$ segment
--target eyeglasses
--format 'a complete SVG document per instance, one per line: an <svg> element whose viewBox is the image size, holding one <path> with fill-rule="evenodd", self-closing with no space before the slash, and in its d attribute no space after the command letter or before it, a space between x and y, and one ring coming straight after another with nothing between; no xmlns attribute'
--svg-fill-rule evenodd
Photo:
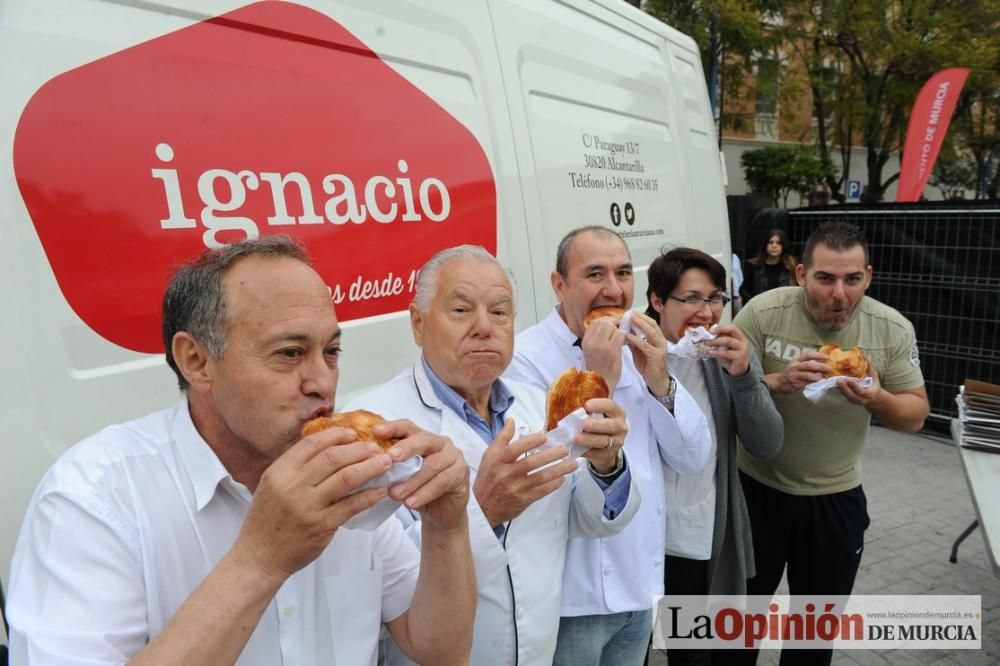
<svg viewBox="0 0 1000 666"><path fill-rule="evenodd" d="M693 309L700 309L706 304L713 310L721 310L731 301L730 297L726 294L715 294L707 298L703 298L698 296L689 296L679 297L669 294L668 298L679 302L688 308Z"/></svg>

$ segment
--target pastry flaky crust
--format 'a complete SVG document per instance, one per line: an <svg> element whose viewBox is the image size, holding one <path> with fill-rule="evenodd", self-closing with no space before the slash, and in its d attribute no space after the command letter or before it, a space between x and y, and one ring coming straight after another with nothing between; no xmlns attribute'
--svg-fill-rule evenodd
<svg viewBox="0 0 1000 666"><path fill-rule="evenodd" d="M372 432L373 427L386 421L383 417L367 410L360 409L352 411L336 413L329 417L318 417L305 423L301 432L302 437L310 435L332 427L339 427L351 429L356 433L358 441L376 442L385 452L400 440L395 438L384 440L376 438Z"/></svg>
<svg viewBox="0 0 1000 666"><path fill-rule="evenodd" d="M856 347L846 350L841 349L839 345L831 343L820 348L819 352L829 356L827 363L833 369L825 376L846 376L860 379L865 377L868 372L868 362L862 351Z"/></svg>
<svg viewBox="0 0 1000 666"><path fill-rule="evenodd" d="M577 409L584 406L587 401L593 398L609 398L609 388L603 377L599 373L591 371L580 371L575 368L570 368L561 374L550 387L547 396L547 431L554 429L560 420Z"/></svg>
<svg viewBox="0 0 1000 666"><path fill-rule="evenodd" d="M607 317L613 317L617 323L625 315L626 310L617 307L609 306L602 306L592 310L584 317L584 323L585 329L594 321L600 318Z"/></svg>

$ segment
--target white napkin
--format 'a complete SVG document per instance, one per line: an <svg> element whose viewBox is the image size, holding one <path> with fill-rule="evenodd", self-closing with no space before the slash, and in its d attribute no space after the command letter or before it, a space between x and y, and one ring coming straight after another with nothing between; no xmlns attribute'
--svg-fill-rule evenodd
<svg viewBox="0 0 1000 666"><path fill-rule="evenodd" d="M624 314L619 321L618 325L619 329L626 333L633 332L641 336L641 332L632 328L631 322L633 311L631 310L626 310Z"/></svg>
<svg viewBox="0 0 1000 666"><path fill-rule="evenodd" d="M392 499L387 495L374 505L349 519L342 527L367 531L372 531L393 515L403 502ZM419 455L401 462L394 463L385 473L365 483L351 494L367 489L388 487L407 480L415 474L422 467L422 459Z"/></svg>
<svg viewBox="0 0 1000 666"><path fill-rule="evenodd" d="M589 414L581 407L560 420L555 428L546 433L546 442L524 455L530 456L543 450L562 445L569 447L569 452L565 458L579 458L592 449L575 443L575 436L582 432L584 421L589 418L601 418L605 416L599 413ZM559 462L558 460L530 472L529 475L537 472Z"/></svg>
<svg viewBox="0 0 1000 666"><path fill-rule="evenodd" d="M556 428L546 433L546 443L538 448L548 448L560 445L565 445L569 447L568 457L576 458L582 456L589 451L590 447L583 446L575 443L575 436L583 432L584 421L589 418L603 418L602 414L588 414L582 407L569 414L559 421Z"/></svg>
<svg viewBox="0 0 1000 666"><path fill-rule="evenodd" d="M702 360L710 358L708 347L702 343L707 341L714 340L717 336L715 333L708 330L703 326L699 326L694 328L688 328L680 340L675 344L668 341L667 346L668 354L678 357Z"/></svg>
<svg viewBox="0 0 1000 666"><path fill-rule="evenodd" d="M870 388L873 384L873 378L869 376L862 379L858 379L853 377L833 376L807 385L803 388L803 396L812 402L817 403L827 392L835 387L838 380L844 379L857 383L860 388Z"/></svg>

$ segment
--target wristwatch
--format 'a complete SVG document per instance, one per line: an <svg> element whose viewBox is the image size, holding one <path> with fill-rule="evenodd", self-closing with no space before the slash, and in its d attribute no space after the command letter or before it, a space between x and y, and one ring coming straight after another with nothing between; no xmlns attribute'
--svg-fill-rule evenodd
<svg viewBox="0 0 1000 666"><path fill-rule="evenodd" d="M592 462L588 461L591 473L596 477L607 483L609 483L614 480L624 471L625 463L623 448L619 448L617 453L616 464L613 470L604 474L597 471Z"/></svg>
<svg viewBox="0 0 1000 666"><path fill-rule="evenodd" d="M665 406L668 410L672 411L674 407L678 382L671 376L669 376L669 385L667 393L663 396L656 396L650 391L656 401Z"/></svg>

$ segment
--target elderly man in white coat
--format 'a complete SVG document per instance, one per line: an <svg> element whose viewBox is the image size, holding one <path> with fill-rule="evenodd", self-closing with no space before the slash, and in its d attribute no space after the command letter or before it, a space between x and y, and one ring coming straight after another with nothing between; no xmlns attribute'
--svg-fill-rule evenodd
<svg viewBox="0 0 1000 666"><path fill-rule="evenodd" d="M627 463L619 454L628 431L624 411L610 399L592 399L585 408L596 416L588 419L576 442L590 448L581 462L569 457L566 445L538 449L545 441L545 394L537 388L499 378L513 356L515 296L512 279L492 255L479 246L461 246L439 252L421 269L410 314L415 341L422 349L421 359L389 382L350 404L347 409L366 408L392 419L404 417L430 431L448 435L464 454L474 479L468 510L479 595L470 663L478 665L551 664L558 630L561 579L569 537L604 537L620 532L638 510L639 495ZM396 516L411 524L420 515L403 507ZM419 540L420 529L408 529L415 540Z"/></svg>
<svg viewBox="0 0 1000 666"><path fill-rule="evenodd" d="M607 381L615 401L622 405L628 414L629 434L625 444L633 475L643 494L642 506L628 527L619 534L598 540L571 539L563 579L562 616L554 663L570 666L597 664L633 665L642 664L651 632L653 595L663 595L663 569L666 526L664 480L661 461L680 474L698 472L706 463L712 442L706 420L695 401L666 370L666 340L655 321L641 313L632 312L632 329L642 333L625 332L608 316L585 326L584 319L592 309L609 306L629 310L633 301L633 268L628 248L619 235L603 227L585 227L569 233L559 244L556 268L550 279L559 304L546 319L517 335L515 356L504 377L545 387L569 365L600 372Z"/></svg>

